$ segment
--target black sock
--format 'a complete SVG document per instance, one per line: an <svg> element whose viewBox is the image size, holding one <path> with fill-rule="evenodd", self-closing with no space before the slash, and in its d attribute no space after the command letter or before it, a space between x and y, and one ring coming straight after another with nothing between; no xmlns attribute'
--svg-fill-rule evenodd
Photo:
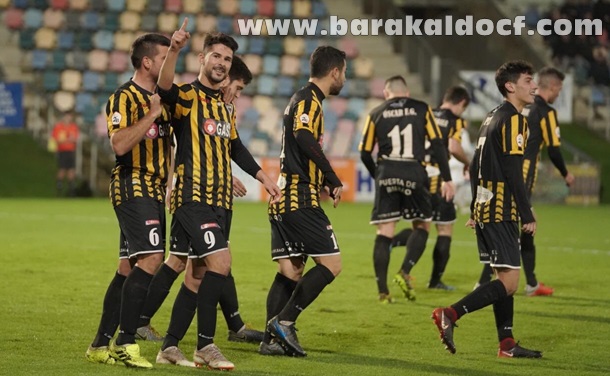
<svg viewBox="0 0 610 376"><path fill-rule="evenodd" d="M126 277L116 272L114 277L108 287L104 298L102 314L96 337L91 345L94 347L108 346L110 341L114 335L119 324L120 317L121 299L122 288Z"/></svg>
<svg viewBox="0 0 610 376"><path fill-rule="evenodd" d="M424 252L428 236L428 231L419 228L415 229L409 238L406 246L407 250L405 258L402 265L401 270L404 274L409 274L414 265L416 264Z"/></svg>
<svg viewBox="0 0 610 376"><path fill-rule="evenodd" d="M435 247L433 253L433 267L431 276L429 286L436 286L440 282L446 268L450 255L451 236L438 236L436 242Z"/></svg>
<svg viewBox="0 0 610 376"><path fill-rule="evenodd" d="M217 317L217 307L223 290L226 284L227 277L218 273L212 272L208 270L204 275L197 294L197 312L198 336L197 349L200 349L212 343L215 333Z"/></svg>
<svg viewBox="0 0 610 376"><path fill-rule="evenodd" d="M139 317L147 295L149 286L154 275L148 273L136 266L135 266L130 273L125 281L123 286L121 310L119 334L116 341L116 345L131 344L135 343L135 334L138 327Z"/></svg>
<svg viewBox="0 0 610 376"><path fill-rule="evenodd" d="M407 242L413 231L411 228L408 228L403 230L397 234L392 238L391 248L402 246L406 246Z"/></svg>
<svg viewBox="0 0 610 376"><path fill-rule="evenodd" d="M279 273L277 273L268 293L266 304L266 322L280 313L289 300L296 287L297 282L290 279ZM271 339L269 331L265 331L264 343L269 343Z"/></svg>
<svg viewBox="0 0 610 376"><path fill-rule="evenodd" d="M534 242L534 237L530 234L522 232L520 239L521 255L523 264L523 268L526 278L527 284L533 287L537 286L538 282L535 275L535 264L536 250Z"/></svg>
<svg viewBox="0 0 610 376"><path fill-rule="evenodd" d="M506 290L503 284L500 280L496 280L482 285L456 303L450 306L455 310L458 319L467 313L471 313L487 306L493 304L507 296Z"/></svg>
<svg viewBox="0 0 610 376"><path fill-rule="evenodd" d="M389 290L387 284L387 275L390 259L390 248L392 241L392 239L382 235L377 235L375 239L374 250L373 255L374 269L379 293L389 294Z"/></svg>
<svg viewBox="0 0 610 376"><path fill-rule="evenodd" d="M220 298L219 303L229 330L236 332L240 330L244 325L244 323L240 315L239 311L237 293L234 279L231 273L228 274L224 289Z"/></svg>
<svg viewBox="0 0 610 376"><path fill-rule="evenodd" d="M167 297L178 275L176 271L163 263L153 278L148 287L148 294L140 315L140 322L137 327L141 327L150 324L150 320L157 312Z"/></svg>
<svg viewBox="0 0 610 376"><path fill-rule="evenodd" d="M159 269L155 274L150 284L146 300L140 316L140 320L138 326L139 327L145 326L149 324L151 319L161 306L169 293L172 286L179 274L170 267L164 263L163 263Z"/></svg>
<svg viewBox="0 0 610 376"><path fill-rule="evenodd" d="M334 276L330 270L321 264L318 264L308 271L297 284L293 293L289 301L278 315L279 320L295 322L302 311L313 302L326 286L334 280Z"/></svg>
<svg viewBox="0 0 610 376"><path fill-rule="evenodd" d="M513 324L514 306L514 300L513 296L507 296L504 298L499 300L493 304L493 308L499 341L500 342L506 338L513 338L512 328Z"/></svg>
<svg viewBox="0 0 610 376"><path fill-rule="evenodd" d="M485 264L483 264L483 268L478 282L480 286L491 281L494 274L493 270L489 263Z"/></svg>
<svg viewBox="0 0 610 376"><path fill-rule="evenodd" d="M179 342L183 339L194 317L197 307L197 293L190 290L183 283L176 297L172 310L169 326L161 349L164 350L169 347L174 346L178 346Z"/></svg>

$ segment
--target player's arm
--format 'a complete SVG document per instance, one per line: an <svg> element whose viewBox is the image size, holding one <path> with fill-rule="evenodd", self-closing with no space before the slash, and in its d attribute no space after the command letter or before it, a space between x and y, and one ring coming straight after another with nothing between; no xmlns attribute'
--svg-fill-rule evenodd
<svg viewBox="0 0 610 376"><path fill-rule="evenodd" d="M163 64L160 70L157 84L160 89L166 91L172 90L176 65L180 51L187 43L190 37L190 33L185 30L188 23L188 18L185 18L180 29L174 32L172 36L170 46ZM167 98L163 97L165 103L166 99Z"/></svg>
<svg viewBox="0 0 610 376"><path fill-rule="evenodd" d="M450 201L453 197L455 193L455 188L452 181L446 149L442 141L442 135L430 108L428 106L425 117L425 125L426 135L431 145L432 152L439 166L440 173L443 180L441 188L441 195L446 201Z"/></svg>
<svg viewBox="0 0 610 376"><path fill-rule="evenodd" d="M369 114L366 120L365 125L363 130L362 139L359 145L360 155L362 161L364 165L373 179L375 178L376 164L374 160L372 155L372 151L376 142L375 135L375 125L371 118Z"/></svg>
<svg viewBox="0 0 610 376"><path fill-rule="evenodd" d="M148 112L133 125L127 124L128 120L127 111L127 99L125 94L119 94L119 97L112 101L115 103L109 103L107 114L107 119L109 131L111 147L117 156L121 156L131 151L143 138L156 118L162 114L162 107L159 95L155 94L150 97L150 102Z"/></svg>
<svg viewBox="0 0 610 376"><path fill-rule="evenodd" d="M455 128L456 126L455 132L453 136L449 138L449 151L451 155L464 165L464 171L468 170L470 162L462 146L462 142L461 135L465 128L465 121L460 118L456 120Z"/></svg>
<svg viewBox="0 0 610 376"><path fill-rule="evenodd" d="M553 164L561 174L569 187L574 182L574 176L568 172L567 168L560 149L560 133L555 110L550 110L541 123L543 138L547 148L548 155Z"/></svg>
<svg viewBox="0 0 610 376"><path fill-rule="evenodd" d="M247 148L243 144L238 136L231 140L231 159L235 161L238 166L261 183L272 198L272 202L278 202L281 198L281 191L277 185L262 169L255 160Z"/></svg>

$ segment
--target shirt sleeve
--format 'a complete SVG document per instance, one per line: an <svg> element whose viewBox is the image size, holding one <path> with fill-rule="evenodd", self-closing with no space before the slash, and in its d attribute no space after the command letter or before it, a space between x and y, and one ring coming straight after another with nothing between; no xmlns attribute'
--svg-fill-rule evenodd
<svg viewBox="0 0 610 376"><path fill-rule="evenodd" d="M515 114L502 125L501 130L502 151L504 155L523 155L526 145L528 133L527 132L527 123L525 118L519 114Z"/></svg>
<svg viewBox="0 0 610 376"><path fill-rule="evenodd" d="M193 101L196 96L195 92L191 85L186 83L180 85L172 84L172 86L169 90L165 90L158 88L157 94L158 92L162 102L168 106L172 117L173 118L178 120L187 115L192 105Z"/></svg>
<svg viewBox="0 0 610 376"><path fill-rule="evenodd" d="M543 119L542 117L540 124L543 138L544 142L547 147L557 147L561 145L560 138L560 131L559 126L557 122L557 116L556 111L553 109L552 108Z"/></svg>
<svg viewBox="0 0 610 376"><path fill-rule="evenodd" d="M311 133L315 133L316 129L319 125L320 121L319 117L321 116L321 109L318 103L313 100L309 99L307 100L303 100L297 103L294 113L293 126L293 132L296 132L300 130L307 130L311 132Z"/></svg>
<svg viewBox="0 0 610 376"><path fill-rule="evenodd" d="M113 134L131 125L132 121L131 111L130 107L132 102L128 94L122 91L112 95L109 99L106 109L106 113L108 133L109 138Z"/></svg>
<svg viewBox="0 0 610 376"><path fill-rule="evenodd" d="M461 143L462 139L462 133L463 131L466 127L466 121L463 119L459 118L455 121L453 133L450 137Z"/></svg>
<svg viewBox="0 0 610 376"><path fill-rule="evenodd" d="M442 135L434 117L431 108L428 106L425 117L425 124L426 134L429 141L431 141L438 138L442 139Z"/></svg>
<svg viewBox="0 0 610 376"><path fill-rule="evenodd" d="M359 151L371 153L376 143L376 135L375 137L376 126L369 114L366 119L362 134L362 138L359 147Z"/></svg>

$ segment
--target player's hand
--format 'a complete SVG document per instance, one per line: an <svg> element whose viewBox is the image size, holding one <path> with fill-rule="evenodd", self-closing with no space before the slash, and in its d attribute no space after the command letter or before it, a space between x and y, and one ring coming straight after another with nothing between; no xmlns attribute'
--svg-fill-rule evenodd
<svg viewBox="0 0 610 376"><path fill-rule="evenodd" d="M153 94L150 98L150 105L149 110L151 114L155 117L155 119L160 116L162 112L162 108L160 96L157 94Z"/></svg>
<svg viewBox="0 0 610 376"><path fill-rule="evenodd" d="M470 166L468 165L464 165L463 172L463 177L465 181L469 181L470 179L470 174L469 170Z"/></svg>
<svg viewBox="0 0 610 376"><path fill-rule="evenodd" d="M165 200L165 206L169 211L171 208L171 198L172 188L169 186L168 186L166 191Z"/></svg>
<svg viewBox="0 0 610 376"><path fill-rule="evenodd" d="M452 200L455 194L455 187L454 182L451 181L447 182L443 182L441 188L441 194L444 199L448 202Z"/></svg>
<svg viewBox="0 0 610 376"><path fill-rule="evenodd" d="M475 219L469 218L465 225L467 227L472 228L470 229L475 229L476 223L474 220Z"/></svg>
<svg viewBox="0 0 610 376"><path fill-rule="evenodd" d="M231 88L231 86L226 86L221 89L222 90L223 98L223 102L228 103L232 103L233 101L236 97L236 91Z"/></svg>
<svg viewBox="0 0 610 376"><path fill-rule="evenodd" d="M233 193L235 197L243 197L247 194L247 190L245 186L242 181L237 178L237 177L233 176L232 178L233 184Z"/></svg>
<svg viewBox="0 0 610 376"><path fill-rule="evenodd" d="M271 199L270 203L274 204L280 202L280 201L282 197L282 193L278 185L270 181L264 183L264 186L267 192L271 197Z"/></svg>
<svg viewBox="0 0 610 376"><path fill-rule="evenodd" d="M570 187L573 183L575 179L574 175L568 172L564 179L566 184L566 186Z"/></svg>
<svg viewBox="0 0 610 376"><path fill-rule="evenodd" d="M531 235L534 236L536 231L536 222L529 222L531 223L523 224L522 227L522 231Z"/></svg>
<svg viewBox="0 0 610 376"><path fill-rule="evenodd" d="M342 192L342 186L338 186L340 187L335 187L331 192L329 187L326 187L327 191L329 192L329 196L333 199L333 208L337 208L341 200Z"/></svg>
<svg viewBox="0 0 610 376"><path fill-rule="evenodd" d="M174 51L178 51L182 49L187 44L190 37L190 33L186 29L188 22L188 18L185 18L179 30L175 31L172 36L171 39L170 49Z"/></svg>

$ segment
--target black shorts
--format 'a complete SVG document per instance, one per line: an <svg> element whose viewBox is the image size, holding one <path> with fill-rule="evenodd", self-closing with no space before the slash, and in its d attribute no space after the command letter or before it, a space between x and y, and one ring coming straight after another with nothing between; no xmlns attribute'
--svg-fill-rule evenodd
<svg viewBox="0 0 610 376"><path fill-rule="evenodd" d="M479 251L480 261L496 268L501 268L520 269L520 252L519 227L518 222L495 222L493 223L477 223L475 229Z"/></svg>
<svg viewBox="0 0 610 376"><path fill-rule="evenodd" d="M321 208L303 208L291 212L270 216L269 219L271 226L271 256L272 260L294 257L304 257L309 256L314 257L335 255L340 254L336 236L333 231L332 226L327 216Z"/></svg>
<svg viewBox="0 0 610 376"><path fill-rule="evenodd" d="M453 200L451 200L448 202L441 196L440 192L436 193L437 194L432 194L431 198L432 208L432 222L439 224L451 224L455 222L457 217L456 213L456 209Z"/></svg>
<svg viewBox="0 0 610 376"><path fill-rule="evenodd" d="M190 258L202 258L214 253L227 250L232 216L232 211L219 207L197 202L189 202L179 207L175 212L172 221L170 247L170 252L176 255L188 256Z"/></svg>
<svg viewBox="0 0 610 376"><path fill-rule="evenodd" d="M58 165L59 169L75 169L76 163L76 153L73 151L62 151L57 153L57 157Z"/></svg>
<svg viewBox="0 0 610 376"><path fill-rule="evenodd" d="M124 202L114 208L120 227L120 243L119 258L125 259L145 254L165 252L166 229L165 209L163 204L151 198L143 198L139 197Z"/></svg>
<svg viewBox="0 0 610 376"><path fill-rule="evenodd" d="M416 162L381 161L378 166L375 181L375 192L374 207L371 216L370 224L376 224L399 221L402 217L407 220L420 220L429 221L433 215L428 187L429 181L425 168Z"/></svg>

